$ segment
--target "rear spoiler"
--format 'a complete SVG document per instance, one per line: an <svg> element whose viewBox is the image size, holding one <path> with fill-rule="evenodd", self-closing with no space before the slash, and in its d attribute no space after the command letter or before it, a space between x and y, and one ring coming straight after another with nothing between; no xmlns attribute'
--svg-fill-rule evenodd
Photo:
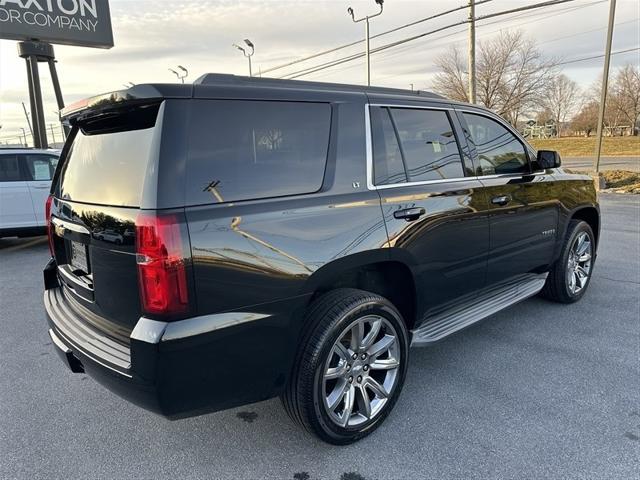
<svg viewBox="0 0 640 480"><path fill-rule="evenodd" d="M89 117L93 118L101 116L122 108L134 107L139 105L159 103L166 98L190 98L192 88L187 92L183 85L150 85L136 85L130 88L107 93L81 100L67 106L60 111L60 119L64 125L74 125Z"/></svg>

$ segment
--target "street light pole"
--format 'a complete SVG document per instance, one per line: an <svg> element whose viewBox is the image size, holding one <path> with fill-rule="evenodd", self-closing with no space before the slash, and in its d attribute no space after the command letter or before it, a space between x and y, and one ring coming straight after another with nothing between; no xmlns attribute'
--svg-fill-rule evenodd
<svg viewBox="0 0 640 480"><path fill-rule="evenodd" d="M248 59L249 71L249 76L252 77L252 62L251 58L255 51L255 47L253 43L248 39L244 39L244 43L251 49L250 52L243 47L237 44L231 44L236 48L242 52L244 56Z"/></svg>
<svg viewBox="0 0 640 480"><path fill-rule="evenodd" d="M183 73L184 71L184 75L181 76L182 82L183 83L184 83L184 79L188 76L189 73L187 69L181 65L178 65L178 67Z"/></svg>
<svg viewBox="0 0 640 480"><path fill-rule="evenodd" d="M365 20L365 45L366 65L367 85L370 86L371 85L370 60L370 41L369 20L382 14L383 10L383 6L384 0L374 0L379 5L380 9L379 12L373 15L366 16L359 19L355 18L354 10L350 7L346 10L351 17L354 23L358 23Z"/></svg>
<svg viewBox="0 0 640 480"><path fill-rule="evenodd" d="M183 76L182 74L171 68L167 69L172 72L181 82L183 84L185 83L184 80L188 75L188 70L182 66L178 64L178 68L184 72Z"/></svg>

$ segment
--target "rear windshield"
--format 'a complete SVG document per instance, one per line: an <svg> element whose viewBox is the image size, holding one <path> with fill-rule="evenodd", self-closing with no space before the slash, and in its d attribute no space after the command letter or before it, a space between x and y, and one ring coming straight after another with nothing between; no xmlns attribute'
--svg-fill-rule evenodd
<svg viewBox="0 0 640 480"><path fill-rule="evenodd" d="M193 101L189 143L189 167L187 171L187 202L191 205L234 201L308 193L319 191L323 181L329 142L331 110L330 104L297 102L217 100Z"/></svg>
<svg viewBox="0 0 640 480"><path fill-rule="evenodd" d="M95 204L132 207L139 207L147 169L153 153L152 145L158 108L141 113L137 112L129 112L110 120L109 126L95 124L85 128L78 129L61 171L58 186L58 194L61 198L73 201ZM141 122L141 115L148 117ZM113 128L114 122L119 128Z"/></svg>

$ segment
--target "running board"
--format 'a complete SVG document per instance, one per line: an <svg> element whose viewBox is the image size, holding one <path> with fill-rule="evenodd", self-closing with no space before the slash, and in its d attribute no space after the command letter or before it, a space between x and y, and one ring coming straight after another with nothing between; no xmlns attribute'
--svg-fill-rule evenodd
<svg viewBox="0 0 640 480"><path fill-rule="evenodd" d="M510 306L526 299L538 293L543 288L547 274L527 274L518 276L508 281L483 290L478 294L458 300L447 305L430 314L418 328L412 331L412 339L411 346L426 346L439 341L450 335L478 322Z"/></svg>

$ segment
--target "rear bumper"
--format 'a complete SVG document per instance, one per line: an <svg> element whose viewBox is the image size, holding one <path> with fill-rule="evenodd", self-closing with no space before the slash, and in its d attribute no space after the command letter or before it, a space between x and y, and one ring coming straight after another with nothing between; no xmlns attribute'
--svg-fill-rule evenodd
<svg viewBox="0 0 640 480"><path fill-rule="evenodd" d="M146 409L170 418L178 418L225 409L270 398L279 394L285 384L295 352L297 330L291 323L291 311L306 300L302 297L260 307L251 312L232 312L191 318L174 322L161 322L141 317L130 336L129 345L110 339L91 327L70 307L61 287L55 286L44 291L44 302L53 345L64 362L74 372L84 371L113 392Z"/></svg>

